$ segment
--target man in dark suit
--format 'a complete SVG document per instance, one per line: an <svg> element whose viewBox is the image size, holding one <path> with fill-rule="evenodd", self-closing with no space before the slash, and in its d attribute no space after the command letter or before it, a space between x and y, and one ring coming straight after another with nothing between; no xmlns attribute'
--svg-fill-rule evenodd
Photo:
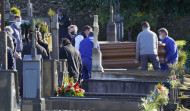
<svg viewBox="0 0 190 111"><path fill-rule="evenodd" d="M49 60L50 59L50 55L49 48L48 44L42 41L42 37L41 32L37 31L37 40L39 45L43 47L46 51L48 55Z"/></svg>
<svg viewBox="0 0 190 111"><path fill-rule="evenodd" d="M64 38L68 33L68 28L71 24L70 18L64 14L63 15L63 11L60 7L57 11L58 16L59 28L59 44L61 42L62 38Z"/></svg>
<svg viewBox="0 0 190 111"><path fill-rule="evenodd" d="M32 43L32 33L30 33L28 39L29 44L24 45L22 53L22 57L23 59L24 55L31 55ZM48 59L48 55L45 49L37 43L37 42L36 40L36 44L37 54L43 55L42 56L43 59Z"/></svg>

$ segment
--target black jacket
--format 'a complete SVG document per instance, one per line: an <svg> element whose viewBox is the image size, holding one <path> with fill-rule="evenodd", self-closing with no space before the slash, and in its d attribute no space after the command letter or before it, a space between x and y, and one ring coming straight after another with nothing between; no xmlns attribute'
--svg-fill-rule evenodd
<svg viewBox="0 0 190 111"><path fill-rule="evenodd" d="M48 59L48 55L45 49L37 43L36 44L37 54L41 54L43 59ZM31 43L24 45L22 53L22 57L23 59L24 55L31 55L32 43Z"/></svg>
<svg viewBox="0 0 190 111"><path fill-rule="evenodd" d="M48 44L40 40L39 39L38 44L43 47L46 51L48 55L49 60L50 58L50 54Z"/></svg>
<svg viewBox="0 0 190 111"><path fill-rule="evenodd" d="M61 42L61 39L65 37L68 33L68 28L71 24L71 22L69 17L65 15L62 15L64 16L60 19L58 16L58 22L63 23L63 25L60 25L59 23L59 42Z"/></svg>
<svg viewBox="0 0 190 111"><path fill-rule="evenodd" d="M81 58L80 53L76 48L71 45L73 44L68 44L66 45L61 48L60 49L60 56L59 54L60 59L67 59L68 67L69 76L72 77L77 81L79 81L77 80L81 78L78 78L83 76L81 76L82 66L82 62Z"/></svg>
<svg viewBox="0 0 190 111"><path fill-rule="evenodd" d="M14 60L13 53L12 49L8 47L7 50L8 64L8 69L14 69Z"/></svg>

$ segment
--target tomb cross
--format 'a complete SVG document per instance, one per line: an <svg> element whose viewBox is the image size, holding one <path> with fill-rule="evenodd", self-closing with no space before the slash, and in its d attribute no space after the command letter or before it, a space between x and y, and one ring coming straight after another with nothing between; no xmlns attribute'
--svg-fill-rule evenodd
<svg viewBox="0 0 190 111"><path fill-rule="evenodd" d="M94 48L97 48L98 35L99 31L98 19L98 15L94 15L94 21L93 25L94 29Z"/></svg>

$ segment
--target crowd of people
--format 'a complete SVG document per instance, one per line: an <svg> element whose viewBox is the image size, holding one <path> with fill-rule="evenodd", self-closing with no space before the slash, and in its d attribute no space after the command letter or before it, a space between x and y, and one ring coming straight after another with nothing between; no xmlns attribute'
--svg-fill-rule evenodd
<svg viewBox="0 0 190 111"><path fill-rule="evenodd" d="M78 33L78 27L75 25L71 25L71 21L70 21L69 17L64 14L62 8L57 10L59 25L59 59L67 59L68 68L69 76L74 78L75 83L77 81L86 80L91 78L92 58L92 51L94 44L94 34L91 27L87 25L83 27L82 31ZM148 22L144 22L142 25L142 32L140 32L137 38L136 47L136 58L135 63L141 63L142 70L148 70L148 62L152 63L154 70L169 70L168 64L172 64L178 61L178 50L177 46L172 38L168 36L168 31L164 28L159 29L158 32L161 42L166 44L165 48L166 50L166 63L161 63L160 65L158 54L158 43L159 45L157 34L150 30L150 26ZM23 38L21 34L21 16L15 16L14 23L10 26L5 27L5 31L7 32L7 43L8 47L7 51L8 57L8 69L16 69L16 59L23 59L24 55L30 55L31 53L33 32L29 33L28 38L28 44L23 45L22 40ZM43 59L51 59L51 55L47 43L42 42L42 34L38 31L34 34L36 34L36 44L37 54L41 54ZM99 42L96 47L100 50Z"/></svg>

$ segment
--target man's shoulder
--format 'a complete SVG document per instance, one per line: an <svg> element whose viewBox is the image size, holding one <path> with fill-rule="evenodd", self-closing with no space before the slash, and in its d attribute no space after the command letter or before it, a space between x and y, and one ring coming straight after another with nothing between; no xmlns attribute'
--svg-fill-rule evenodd
<svg viewBox="0 0 190 111"><path fill-rule="evenodd" d="M76 36L75 39L80 39L84 37L80 34Z"/></svg>
<svg viewBox="0 0 190 111"><path fill-rule="evenodd" d="M44 47L48 47L48 44L42 41L39 41L38 44L44 46Z"/></svg>
<svg viewBox="0 0 190 111"><path fill-rule="evenodd" d="M174 42L175 44L175 40L172 38L168 36L167 39L167 41Z"/></svg>
<svg viewBox="0 0 190 111"><path fill-rule="evenodd" d="M46 50L45 49L45 48L38 44L36 44L36 48L39 49L40 49L40 51Z"/></svg>

